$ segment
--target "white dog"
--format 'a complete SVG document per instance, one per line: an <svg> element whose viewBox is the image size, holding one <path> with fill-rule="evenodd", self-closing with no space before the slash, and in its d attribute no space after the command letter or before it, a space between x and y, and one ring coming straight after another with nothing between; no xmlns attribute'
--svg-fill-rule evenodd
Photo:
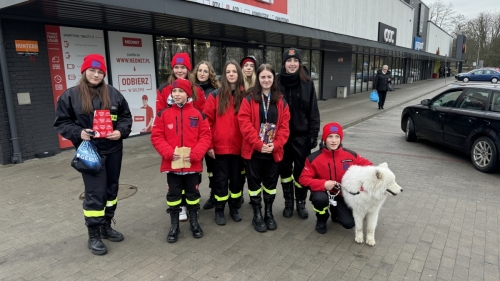
<svg viewBox="0 0 500 281"><path fill-rule="evenodd" d="M347 170L342 179L342 194L347 205L352 209L355 222L355 241L358 243L363 243L363 221L366 216L367 229L366 244L374 246L376 242L374 237L377 224L378 216L379 211L385 200L388 193L395 196L404 190L396 183L394 173L388 167L387 163L384 162L378 166L352 166Z"/></svg>

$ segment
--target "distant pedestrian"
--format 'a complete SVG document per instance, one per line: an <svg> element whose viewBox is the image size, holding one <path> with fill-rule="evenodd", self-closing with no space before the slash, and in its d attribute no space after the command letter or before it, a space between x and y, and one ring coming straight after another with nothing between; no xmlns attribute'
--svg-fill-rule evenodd
<svg viewBox="0 0 500 281"><path fill-rule="evenodd" d="M388 70L388 66L387 65L383 65L382 69L377 71L377 73L373 81L373 89L378 91L377 92L379 96L378 110L379 109L383 109L385 103L387 91L388 91L388 84L391 83L391 71Z"/></svg>
<svg viewBox="0 0 500 281"><path fill-rule="evenodd" d="M101 238L116 242L122 241L125 237L119 232L111 228L111 224L116 210L123 151L123 140L130 135L132 123L132 116L127 102L121 93L113 87L105 83L104 79L107 70L104 59L100 54L92 54L85 57L81 67L82 76L77 85L66 90L57 101L54 126L59 134L71 141L76 148L85 140L93 142L99 153L106 160L99 174L92 174L82 173L84 184L84 191L83 211L89 236L88 247L94 255L103 255L108 252ZM112 119L113 131L104 138L93 138L93 122L95 110L109 110Z"/></svg>

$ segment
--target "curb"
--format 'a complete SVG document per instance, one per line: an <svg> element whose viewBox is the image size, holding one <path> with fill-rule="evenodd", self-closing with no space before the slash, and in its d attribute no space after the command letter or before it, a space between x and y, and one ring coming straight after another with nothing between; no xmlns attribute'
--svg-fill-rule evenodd
<svg viewBox="0 0 500 281"><path fill-rule="evenodd" d="M372 113L368 115L364 116L353 121L351 121L347 123L342 126L344 129L351 127L362 122L370 119L387 111L395 108L401 105L409 102L422 97L433 92L441 89L451 84L451 83L424 93L417 96L412 97L406 100L402 101L387 108L379 111L375 113Z"/></svg>

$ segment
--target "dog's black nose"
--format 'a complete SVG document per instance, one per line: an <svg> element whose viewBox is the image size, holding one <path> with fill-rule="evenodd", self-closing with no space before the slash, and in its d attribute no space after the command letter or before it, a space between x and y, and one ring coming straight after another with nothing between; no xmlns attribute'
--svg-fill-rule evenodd
<svg viewBox="0 0 500 281"><path fill-rule="evenodd" d="M400 192L403 192L403 189L401 189Z"/></svg>

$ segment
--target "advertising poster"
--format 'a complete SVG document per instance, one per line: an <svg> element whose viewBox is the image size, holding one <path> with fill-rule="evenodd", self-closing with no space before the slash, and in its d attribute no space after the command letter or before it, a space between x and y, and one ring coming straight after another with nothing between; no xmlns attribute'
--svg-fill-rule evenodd
<svg viewBox="0 0 500 281"><path fill-rule="evenodd" d="M194 2L228 10L239 12L251 15L279 21L284 22L289 22L288 7L288 0L186 0L189 1Z"/></svg>
<svg viewBox="0 0 500 281"><path fill-rule="evenodd" d="M86 55L96 53L106 58L104 37L102 30L85 29L61 26L45 25L50 71L54 101L55 106L58 99L64 92L68 88L75 86L79 80L81 76L80 70L83 59ZM59 140L60 148L72 147L72 143L59 135ZM107 76L105 80L107 84Z"/></svg>
<svg viewBox="0 0 500 281"><path fill-rule="evenodd" d="M113 86L123 94L129 105L133 116L132 135L139 134L145 134L151 132L155 116L156 92L156 84L154 58L153 39L151 35L119 32L108 32L111 66L113 78Z"/></svg>

